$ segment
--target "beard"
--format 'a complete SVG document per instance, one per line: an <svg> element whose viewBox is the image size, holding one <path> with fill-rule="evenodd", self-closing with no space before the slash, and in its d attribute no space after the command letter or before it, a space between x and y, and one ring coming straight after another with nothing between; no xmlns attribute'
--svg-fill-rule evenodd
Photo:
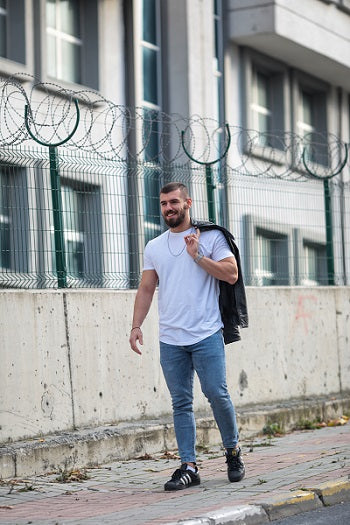
<svg viewBox="0 0 350 525"><path fill-rule="evenodd" d="M184 222L186 215L186 209L183 208L183 209L179 211L176 215L170 217L164 216L163 217L165 222L169 227L174 228L179 226Z"/></svg>

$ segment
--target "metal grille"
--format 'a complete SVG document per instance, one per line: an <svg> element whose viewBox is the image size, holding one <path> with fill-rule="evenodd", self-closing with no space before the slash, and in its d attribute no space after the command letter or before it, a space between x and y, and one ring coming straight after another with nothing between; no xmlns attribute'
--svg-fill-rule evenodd
<svg viewBox="0 0 350 525"><path fill-rule="evenodd" d="M159 190L167 181L178 180L188 185L193 200L192 215L198 219L210 219L229 228L234 235L241 252L246 285L349 285L350 259L350 178L347 146L334 136L300 136L290 133L263 134L197 117L186 119L179 116L118 106L92 92L71 93L56 86L33 82L29 94L15 78L1 80L0 127L0 286L4 288L81 288L85 287L132 288L137 286L142 268L142 256L145 243L166 229L159 211Z"/></svg>

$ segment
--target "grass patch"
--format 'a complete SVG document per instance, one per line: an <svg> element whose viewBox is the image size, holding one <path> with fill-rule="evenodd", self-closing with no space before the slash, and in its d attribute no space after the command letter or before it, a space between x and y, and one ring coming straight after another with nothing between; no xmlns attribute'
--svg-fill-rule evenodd
<svg viewBox="0 0 350 525"><path fill-rule="evenodd" d="M267 483L267 480L263 479L260 479L259 477L258 482L259 485L266 483Z"/></svg>
<svg viewBox="0 0 350 525"><path fill-rule="evenodd" d="M307 419L300 419L296 424L293 429L296 430L312 430L324 427L324 426L327 426L321 422L317 420L313 421L311 421Z"/></svg>
<svg viewBox="0 0 350 525"><path fill-rule="evenodd" d="M251 443L247 445L247 447L249 450L249 452L253 452L255 448L259 448L275 446L275 444L271 442L271 439L268 440L260 443Z"/></svg>
<svg viewBox="0 0 350 525"><path fill-rule="evenodd" d="M82 482L86 480L90 479L90 476L87 474L86 469L81 470L77 469L73 470L60 469L59 474L55 479L56 482L63 483Z"/></svg>
<svg viewBox="0 0 350 525"><path fill-rule="evenodd" d="M263 429L263 434L265 435L272 436L276 437L284 435L285 433L284 429L282 428L278 422L276 422L265 425Z"/></svg>
<svg viewBox="0 0 350 525"><path fill-rule="evenodd" d="M25 486L16 491L21 493L34 491L37 489L31 484L32 485L25 484Z"/></svg>

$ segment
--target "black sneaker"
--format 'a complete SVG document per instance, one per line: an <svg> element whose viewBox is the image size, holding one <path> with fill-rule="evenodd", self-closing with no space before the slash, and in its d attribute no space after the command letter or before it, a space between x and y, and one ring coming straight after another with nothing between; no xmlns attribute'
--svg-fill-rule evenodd
<svg viewBox="0 0 350 525"><path fill-rule="evenodd" d="M226 456L227 470L228 478L230 482L236 482L240 481L244 478L245 474L245 468L244 463L241 456L241 451L240 447L233 449L227 449Z"/></svg>
<svg viewBox="0 0 350 525"><path fill-rule="evenodd" d="M191 472L193 471L187 469L187 464L185 463L181 465L180 469L175 470L172 477L169 481L165 483L164 487L165 491L169 491L180 490L187 488L191 486L198 485L200 484L200 477L196 466L196 472Z"/></svg>

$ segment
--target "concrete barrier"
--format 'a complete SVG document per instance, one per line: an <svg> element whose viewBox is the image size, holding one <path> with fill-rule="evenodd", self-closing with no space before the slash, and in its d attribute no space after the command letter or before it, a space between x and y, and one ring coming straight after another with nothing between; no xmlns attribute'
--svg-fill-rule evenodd
<svg viewBox="0 0 350 525"><path fill-rule="evenodd" d="M161 419L171 412L170 399L160 369L159 358L156 298L144 326L144 344L142 356L135 355L129 348L128 341L135 291L83 290L47 291L8 290L0 292L0 443L4 444L80 428L89 428L148 419ZM293 398L321 397L341 394L350 390L350 287L298 288L265 287L247 289L250 318L250 328L242 330L242 341L227 346L227 371L229 388L237 408L259 403L270 404ZM207 402L196 383L195 410L210 414Z"/></svg>

